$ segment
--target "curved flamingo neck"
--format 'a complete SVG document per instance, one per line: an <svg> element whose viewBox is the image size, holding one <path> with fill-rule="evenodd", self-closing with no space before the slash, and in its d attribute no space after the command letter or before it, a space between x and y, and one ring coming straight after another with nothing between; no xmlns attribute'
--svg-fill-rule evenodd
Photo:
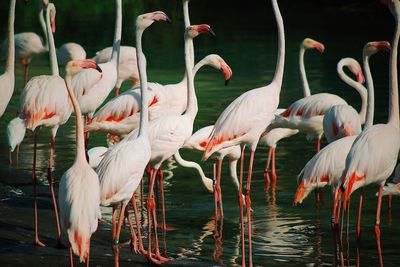
<svg viewBox="0 0 400 267"><path fill-rule="evenodd" d="M43 33L44 33L45 41L44 47L47 52L49 50L48 37L48 36L47 32L46 27L47 29L46 24L44 17L44 13L46 12L46 9L42 7L42 8L39 13L39 20Z"/></svg>
<svg viewBox="0 0 400 267"><path fill-rule="evenodd" d="M306 74L304 62L304 55L306 50L303 43L302 42L300 46L299 59L299 63L301 78L303 90L303 96L306 97L310 96L311 94L310 90L309 85Z"/></svg>
<svg viewBox="0 0 400 267"><path fill-rule="evenodd" d="M120 48L122 29L122 5L121 0L116 0L116 19L114 35L113 44L112 55L110 60L117 68L117 74L119 74L119 64Z"/></svg>
<svg viewBox="0 0 400 267"><path fill-rule="evenodd" d="M364 130L372 126L373 125L374 113L374 86L372 77L369 64L369 56L364 54L363 57L363 64L365 77L366 79L368 96L366 112L366 118L364 126Z"/></svg>
<svg viewBox="0 0 400 267"><path fill-rule="evenodd" d="M68 72L66 74L65 81L66 87L72 103L76 116L76 161L82 161L86 162L85 148L84 127L81 110L80 107L79 103L74 94L71 84L72 75Z"/></svg>
<svg viewBox="0 0 400 267"><path fill-rule="evenodd" d="M201 178L203 184L207 189L207 181L210 179L206 177L201 167L198 163L192 161L188 161L182 158L180 154L179 149L174 155L175 160L179 163L178 164L184 167L189 168L193 168L197 170Z"/></svg>
<svg viewBox="0 0 400 267"><path fill-rule="evenodd" d="M389 84L389 110L388 123L398 128L399 128L399 110L398 89L398 85L397 62L397 52L400 34L400 24L398 19L396 16L396 27L393 41L392 42L392 47L390 51L390 61Z"/></svg>
<svg viewBox="0 0 400 267"><path fill-rule="evenodd" d="M15 11L16 0L11 0L10 3L9 17L8 26L8 54L6 66L6 73L11 73L13 77L14 75L15 61L15 53L14 32ZM14 86L12 86L12 90L14 90Z"/></svg>
<svg viewBox="0 0 400 267"><path fill-rule="evenodd" d="M55 6L53 4L49 4L46 10L46 24L49 46L50 66L51 64L52 75L59 76L59 71L57 59L56 54L55 44L50 22L50 12L52 11L56 12Z"/></svg>
<svg viewBox="0 0 400 267"><path fill-rule="evenodd" d="M141 104L140 121L139 132L139 136L147 134L148 122L148 95L147 91L148 89L147 76L146 67L147 65L145 56L142 49L142 37L144 30L142 29L136 29L136 47L137 61L140 79Z"/></svg>
<svg viewBox="0 0 400 267"><path fill-rule="evenodd" d="M343 68L349 64L350 58L348 59L343 59L338 63L337 70L339 77L347 84L351 87L355 89L360 95L362 103L361 108L359 112L359 117L362 124L364 123L366 119L367 101L367 90L362 84L357 82L351 78L344 72Z"/></svg>
<svg viewBox="0 0 400 267"><path fill-rule="evenodd" d="M277 0L272 0L272 4L277 24L278 34L278 52L276 70L274 75L273 82L276 82L278 85L277 89L279 93L280 92L282 83L284 70L285 54L285 45L284 26L282 17L277 2Z"/></svg>
<svg viewBox="0 0 400 267"><path fill-rule="evenodd" d="M189 115L193 122L197 114L198 110L197 100L194 87L194 83L193 66L191 66L190 51L190 45L191 41L193 44L193 39L186 34L185 35L185 63L187 79L188 87L188 99L187 103L188 103L185 115Z"/></svg>

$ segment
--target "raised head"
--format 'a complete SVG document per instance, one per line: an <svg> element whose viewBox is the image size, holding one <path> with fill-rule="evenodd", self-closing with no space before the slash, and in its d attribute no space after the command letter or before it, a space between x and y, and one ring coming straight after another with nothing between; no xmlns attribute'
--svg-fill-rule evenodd
<svg viewBox="0 0 400 267"><path fill-rule="evenodd" d="M363 83L365 82L365 78L363 74L362 69L360 65L355 59L351 58L344 58L340 60L337 67L345 65L357 78L357 82L359 83Z"/></svg>
<svg viewBox="0 0 400 267"><path fill-rule="evenodd" d="M186 36L193 38L197 37L199 34L204 33L208 33L212 35L212 36L216 36L214 32L209 25L205 24L201 24L199 25L193 25L189 26L186 30Z"/></svg>
<svg viewBox="0 0 400 267"><path fill-rule="evenodd" d="M315 49L322 54L324 53L325 48L323 44L310 38L305 38L302 43L302 46L306 49Z"/></svg>
<svg viewBox="0 0 400 267"><path fill-rule="evenodd" d="M91 60L87 59L89 60L73 60L69 62L68 63L65 68L67 73L71 75L78 73L79 71L83 69L87 69L92 68L90 69L95 69L101 73L102 71L101 69L94 60Z"/></svg>
<svg viewBox="0 0 400 267"><path fill-rule="evenodd" d="M150 26L153 22L158 21L166 21L170 23L171 21L167 15L164 12L160 11L154 11L156 12L152 12L144 14L138 16L136 20L136 25L137 29L141 29L143 30Z"/></svg>
<svg viewBox="0 0 400 267"><path fill-rule="evenodd" d="M371 56L375 54L379 51L384 51L389 52L390 50L390 43L386 41L375 41L373 42L369 42L364 46L363 53L366 56Z"/></svg>

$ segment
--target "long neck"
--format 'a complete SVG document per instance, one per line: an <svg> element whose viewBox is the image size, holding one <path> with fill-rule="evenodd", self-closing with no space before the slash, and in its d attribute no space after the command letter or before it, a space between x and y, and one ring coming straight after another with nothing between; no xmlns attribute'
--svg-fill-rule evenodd
<svg viewBox="0 0 400 267"><path fill-rule="evenodd" d="M137 61L140 79L141 104L140 121L139 136L147 133L148 121L148 97L147 93L148 87L147 83L146 60L145 56L142 49L142 38L143 30L137 28L136 33L136 45Z"/></svg>
<svg viewBox="0 0 400 267"><path fill-rule="evenodd" d="M46 27L46 23L44 18L44 14L46 11L46 9L44 9L43 6L39 13L39 20L42 30L44 34L45 39L45 43L44 46L46 50L49 50L48 39L48 37Z"/></svg>
<svg viewBox="0 0 400 267"><path fill-rule="evenodd" d="M121 0L116 0L116 19L114 35L113 46L111 61L112 62L117 66L117 74L119 71L119 67L118 65L120 53L120 48L122 29L122 5Z"/></svg>
<svg viewBox="0 0 400 267"><path fill-rule="evenodd" d="M189 12L189 0L183 0L183 11L184 19L185 29L189 27L191 25L190 21ZM191 61L191 65L193 68L194 64L194 48L193 41L191 41L191 42L189 45L190 57Z"/></svg>
<svg viewBox="0 0 400 267"><path fill-rule="evenodd" d="M194 121L196 114L197 116L198 109L197 100L194 87L193 67L191 66L190 53L190 42L192 42L192 38L189 37L185 35L185 62L187 78L188 88L188 99L187 103L188 103L185 115L189 115L192 119Z"/></svg>
<svg viewBox="0 0 400 267"><path fill-rule="evenodd" d="M344 72L343 68L346 64L346 61L341 61L338 65L337 71L340 78L347 84L353 88L360 94L362 102L361 108L359 114L360 119L361 123L364 123L365 121L367 106L367 90L362 84L357 82L352 79Z"/></svg>
<svg viewBox="0 0 400 267"><path fill-rule="evenodd" d="M14 33L15 8L16 0L11 0L10 3L9 17L8 26L8 55L6 68L6 72L14 74L15 56Z"/></svg>
<svg viewBox="0 0 400 267"><path fill-rule="evenodd" d="M50 12L51 10L55 11L53 5L49 5L47 9L46 10L46 23L47 33L49 44L49 50L50 62L52 73L52 75L59 76L59 70L57 61L55 45L53 35L51 28L50 19Z"/></svg>
<svg viewBox="0 0 400 267"><path fill-rule="evenodd" d="M392 42L392 46L390 54L390 61L389 84L389 88L390 92L389 97L389 112L388 123L393 125L399 129L399 110L398 89L398 85L397 62L397 52L399 40L400 32L400 26L399 21L396 17L396 27L393 41Z"/></svg>
<svg viewBox="0 0 400 267"><path fill-rule="evenodd" d="M78 101L75 96L73 90L71 86L71 82L72 76L68 73L67 72L65 79L66 86L76 115L76 160L82 160L86 162L85 150L84 137L84 127L81 110Z"/></svg>
<svg viewBox="0 0 400 267"><path fill-rule="evenodd" d="M299 61L301 78L302 82L303 89L303 93L304 97L307 97L311 95L311 94L307 78L305 69L304 60L305 48L303 44L303 42L300 46Z"/></svg>
<svg viewBox="0 0 400 267"><path fill-rule="evenodd" d="M278 83L278 90L280 91L282 83L284 69L285 53L285 45L284 26L283 21L277 2L277 0L272 0L273 9L275 16L277 24L278 34L278 53L276 69L273 81Z"/></svg>
<svg viewBox="0 0 400 267"><path fill-rule="evenodd" d="M364 129L366 129L372 126L373 125L374 111L374 86L372 77L369 64L369 56L365 55L363 57L363 63L364 71L366 79L368 95L367 105L366 112L366 120L364 125Z"/></svg>

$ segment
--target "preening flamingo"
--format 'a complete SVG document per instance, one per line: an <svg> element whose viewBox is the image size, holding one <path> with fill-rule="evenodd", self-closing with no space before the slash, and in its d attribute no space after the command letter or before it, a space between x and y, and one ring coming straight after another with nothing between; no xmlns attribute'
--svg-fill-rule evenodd
<svg viewBox="0 0 400 267"><path fill-rule="evenodd" d="M367 89L362 84L363 80L358 81L356 82L346 75L343 70L343 66L346 66L350 69L354 69L353 73L361 69L358 62L351 58L342 58L337 65L337 71L342 80L352 87L357 90L361 97L361 108L359 114L351 105L335 105L326 111L323 120L323 131L329 143L345 136L358 135L361 131L361 124L364 124L365 120L367 105Z"/></svg>
<svg viewBox="0 0 400 267"><path fill-rule="evenodd" d="M382 195L400 195L400 164L398 164L395 169L393 179L383 187L382 191Z"/></svg>
<svg viewBox="0 0 400 267"><path fill-rule="evenodd" d="M102 71L95 62L87 60L83 61L71 61L67 64L65 82L76 116L76 156L73 164L63 175L60 181L59 192L60 218L62 233L67 234L70 245L70 266L73 266L73 253L79 256L80 262L86 262L89 267L90 241L91 236L96 230L98 225L98 221L101 217L100 206L100 192L99 179L96 173L90 166L86 160L84 138L84 125L78 101L74 95L71 85L72 75L82 69L87 68L97 69L100 73Z"/></svg>
<svg viewBox="0 0 400 267"><path fill-rule="evenodd" d="M97 131L106 132L115 135L126 135L138 127L140 115L140 100L141 102L140 88L136 88L127 91L106 103L100 110L95 113L91 122L86 127L86 131ZM167 114L176 115L180 115L185 111L187 104L187 79L186 74L180 83L175 84L163 85L156 83L149 83L149 119L151 121ZM200 68L205 65L209 65L216 69L220 70L224 75L226 81L230 79L232 72L230 68L220 56L213 54L205 57L204 59L197 63L193 70L194 76Z"/></svg>
<svg viewBox="0 0 400 267"><path fill-rule="evenodd" d="M37 209L36 176L36 145L38 129L43 126L51 129L51 137L49 161L48 176L56 216L58 235L60 238L60 228L58 218L58 214L54 191L53 169L53 161L55 138L58 128L68 120L72 112L72 107L64 81L59 75L52 29L54 30L56 9L54 5L50 3L46 10L46 16L47 34L49 37L50 59L52 75L43 75L32 78L27 84L23 90L20 99L19 117L25 121L25 127L34 132L34 150L32 176L34 188L35 229L35 244L41 246L45 245L39 240L37 223L38 219Z"/></svg>
<svg viewBox="0 0 400 267"><path fill-rule="evenodd" d="M282 84L284 66L285 44L284 29L282 17L276 0L272 0L272 4L277 24L279 40L278 45L278 54L276 70L273 80L269 85L251 90L243 94L237 98L225 109L216 122L203 156L204 160L211 156L214 152L226 147L241 144L249 145L251 150L247 183L246 201L248 225L249 255L250 255L249 264L252 267L252 232L250 210L251 212L250 201L250 191L252 168L255 150L260 136L272 120L279 103L279 95ZM243 209L242 188L242 172L240 175L240 185L238 197L240 205L242 238L242 265L245 265L244 248L244 224L242 216Z"/></svg>
<svg viewBox="0 0 400 267"><path fill-rule="evenodd" d="M87 152L89 160L89 164L92 168L96 169L103 158L108 150L108 148L107 147L99 146L98 147L94 147L88 150Z"/></svg>
<svg viewBox="0 0 400 267"><path fill-rule="evenodd" d="M39 19L45 38L45 43L43 43L41 37L37 34L33 32L27 32L19 33L14 35L15 57L24 67L24 87L28 81L28 72L29 64L34 56L42 54L48 52L49 50L47 34L45 22L43 14L48 3L48 0L42 0L42 8L39 13ZM1 45L0 54L3 55L9 54L9 37L7 41L6 39Z"/></svg>
<svg viewBox="0 0 400 267"><path fill-rule="evenodd" d="M382 189L386 180L391 174L396 166L400 145L399 115L398 90L397 55L398 45L400 33L400 25L399 21L400 11L400 1L394 1L386 0L381 2L386 4L395 18L396 24L390 55L389 92L389 115L387 124L378 124L371 127L362 132L354 143L346 159L346 168L342 186L344 188L343 197L343 205L345 208L350 195L356 190L369 184L374 183L379 184L378 202L376 214L375 231L379 257L380 266L383 266L383 260L380 242L380 214L382 195Z"/></svg>
<svg viewBox="0 0 400 267"><path fill-rule="evenodd" d="M151 25L154 21L165 21L170 19L162 11L156 11L138 16L136 22L136 34L137 54L140 77L142 101L142 109L140 123L140 127L137 134L133 137L129 135L119 143L109 149L100 163L97 170L100 180L100 184L101 204L106 206L113 205L113 236L115 260L115 265L118 266L119 250L118 243L126 206L131 199L135 208L134 193L142 178L144 170L150 159L151 153L151 149L148 134L148 122L147 87L146 59L142 51L142 35L145 29ZM151 225L150 221L151 214L149 214L149 248L147 256L153 262L160 263L163 259L157 250L156 252L156 258L153 258L151 247ZM115 206L122 202L119 219L118 226L116 229L116 221ZM139 233L139 250L144 253L140 232ZM136 217L137 229L140 231L140 227L137 215ZM149 197L148 202L150 206L151 197ZM157 226L154 230L157 231Z"/></svg>
<svg viewBox="0 0 400 267"><path fill-rule="evenodd" d="M112 55L110 59L107 63L99 64L100 68L104 71L100 73L92 69L85 69L74 75L72 79L72 85L75 95L79 101L82 113L87 115L91 118L96 109L102 104L116 84L118 75L117 67L118 65L118 56L121 38L122 24L122 5L121 0L115 0L116 6L116 19Z"/></svg>
<svg viewBox="0 0 400 267"><path fill-rule="evenodd" d="M0 76L0 90L1 94L0 103L0 118L2 117L11 98L13 93L15 84L14 70L15 62L14 64L15 58L14 33L15 8L16 0L11 0L10 3L9 15L8 24L8 39L7 44L8 48L7 53L7 61L6 66L5 73Z"/></svg>
<svg viewBox="0 0 400 267"><path fill-rule="evenodd" d="M116 86L116 91L115 93L117 97L120 93L120 89L124 81L129 80L132 82L132 86L137 86L139 82L139 74L137 65L136 52L136 48L129 46L120 46L119 70L118 77ZM96 53L96 55L92 58L98 63L105 63L109 61L111 57L112 53L112 47L107 47L100 51Z"/></svg>
<svg viewBox="0 0 400 267"><path fill-rule="evenodd" d="M76 43L71 42L63 44L61 47L58 48L56 52L57 56L58 64L62 65L66 65L69 61L74 60L82 60L86 59L86 52L82 46Z"/></svg>

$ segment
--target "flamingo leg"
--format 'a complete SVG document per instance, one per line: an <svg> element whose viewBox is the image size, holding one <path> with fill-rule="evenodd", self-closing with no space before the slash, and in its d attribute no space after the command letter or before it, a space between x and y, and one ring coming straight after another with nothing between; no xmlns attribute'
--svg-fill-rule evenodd
<svg viewBox="0 0 400 267"><path fill-rule="evenodd" d="M334 252L333 250L334 260L334 266L337 266L337 241L335 229L335 220L336 202L336 191L334 187L334 189L335 195L333 203L332 212L333 210L331 221L331 228L333 236L333 244Z"/></svg>
<svg viewBox="0 0 400 267"><path fill-rule="evenodd" d="M346 227L346 237L347 253L346 262L348 267L350 263L350 255L349 246L350 248L349 241L349 223L350 217L349 219L350 207L350 201L348 201L347 206L347 210Z"/></svg>
<svg viewBox="0 0 400 267"><path fill-rule="evenodd" d="M165 232L167 228L166 223L166 213L164 197L163 182L163 173L161 165L158 170L159 185L159 189L161 198L162 216L162 223L161 227L163 231L164 232Z"/></svg>
<svg viewBox="0 0 400 267"><path fill-rule="evenodd" d="M120 89L121 88L117 87L115 89L115 96L119 96L120 94Z"/></svg>
<svg viewBox="0 0 400 267"><path fill-rule="evenodd" d="M53 203L57 228L58 238L58 245L61 245L61 233L59 220L58 209L55 195L54 184L54 179L53 174L54 170L53 163L54 154L55 138L56 137L52 136L50 146L49 166L48 169L48 177L47 177L50 187Z"/></svg>
<svg viewBox="0 0 400 267"><path fill-rule="evenodd" d="M143 244L141 232L141 227L139 218L138 213L135 196L135 193L133 193L132 198L132 204L134 211L135 218L137 230L139 246L138 248L138 252L144 254L146 253L144 249Z"/></svg>
<svg viewBox="0 0 400 267"><path fill-rule="evenodd" d="M12 153L10 149L9 151L9 167L12 167L12 162L13 164L12 157Z"/></svg>
<svg viewBox="0 0 400 267"><path fill-rule="evenodd" d="M90 246L91 242L89 239L88 249L88 253L86 261L86 267L89 267L90 265Z"/></svg>
<svg viewBox="0 0 400 267"><path fill-rule="evenodd" d="M16 148L16 167L20 166L19 165L19 157L20 149L20 145L17 145Z"/></svg>
<svg viewBox="0 0 400 267"><path fill-rule="evenodd" d="M377 247L379 256L379 262L381 267L383 266L383 260L381 247L380 236L380 215L382 198L382 194L383 186L381 185L379 186L378 197L378 201L376 213L375 233L377 243Z"/></svg>
<svg viewBox="0 0 400 267"><path fill-rule="evenodd" d="M267 192L269 188L270 181L269 172L269 166L271 161L272 153L272 149L274 148L270 147L269 150L267 158L267 161L264 173L265 183L265 191Z"/></svg>
<svg viewBox="0 0 400 267"><path fill-rule="evenodd" d="M356 249L357 257L356 256L357 262L357 266L360 266L360 254L361 236L361 216L362 212L363 196L363 188L362 186L360 190L359 207L357 225L357 245Z"/></svg>
<svg viewBox="0 0 400 267"><path fill-rule="evenodd" d="M28 81L28 77L29 65L28 63L23 63L24 67L24 87L25 87Z"/></svg>
<svg viewBox="0 0 400 267"><path fill-rule="evenodd" d="M73 255L72 247L69 248L69 253L70 267L73 267L74 266Z"/></svg>
<svg viewBox="0 0 400 267"><path fill-rule="evenodd" d="M253 266L252 259L252 235L251 214L251 201L250 196L252 168L253 166L254 154L255 152L252 148L250 154L249 168L247 181L246 192L246 207L248 226L248 238L249 246L248 244L249 252L249 266L251 267Z"/></svg>
<svg viewBox="0 0 400 267"><path fill-rule="evenodd" d="M316 151L317 153L320 152L321 143L321 139L322 138L318 137L316 143Z"/></svg>
<svg viewBox="0 0 400 267"><path fill-rule="evenodd" d="M223 224L223 220L222 219L218 227L217 219L216 219L214 236L215 244L215 248L213 252L213 257L216 262L221 265L224 265L221 256L223 254L222 237Z"/></svg>
<svg viewBox="0 0 400 267"><path fill-rule="evenodd" d="M217 166L215 158L213 161L213 192L214 196L215 212L215 219L219 218L218 217L218 193L216 188L217 178Z"/></svg>
<svg viewBox="0 0 400 267"><path fill-rule="evenodd" d="M129 215L129 213L128 209L125 209L125 217L127 218L130 230L131 236L131 240L130 244L131 248L131 252L132 250L136 253L138 252L138 248L137 243L138 239L133 227L132 221Z"/></svg>
<svg viewBox="0 0 400 267"><path fill-rule="evenodd" d="M112 240L113 242L116 236L116 207L114 206L112 206Z"/></svg>
<svg viewBox="0 0 400 267"><path fill-rule="evenodd" d="M244 222L243 207L244 203L243 198L243 178L244 158L244 146L242 149L240 163L240 168L239 183L238 198L240 214L241 232L241 237L242 257L242 267L245 266L245 249Z"/></svg>
<svg viewBox="0 0 400 267"><path fill-rule="evenodd" d="M273 181L272 186L272 190L275 191L277 178L275 166L275 148L272 148L272 175Z"/></svg>
<svg viewBox="0 0 400 267"><path fill-rule="evenodd" d="M113 245L114 259L115 267L118 267L119 265L119 238L121 230L125 212L126 204L123 203L121 207L119 217L117 229L116 234L113 241Z"/></svg>
<svg viewBox="0 0 400 267"><path fill-rule="evenodd" d="M35 130L34 133L34 149L33 158L32 177L33 186L34 202L34 214L35 234L35 239L34 244L41 247L45 247L45 244L40 241L38 235L38 209L37 190L37 184L36 165L36 161L37 141L37 130Z"/></svg>
<svg viewBox="0 0 400 267"><path fill-rule="evenodd" d="M218 169L217 178L216 191L217 191L219 207L220 215L222 217L224 216L223 213L222 197L221 186L221 176L222 164L222 160L221 158L218 162Z"/></svg>

